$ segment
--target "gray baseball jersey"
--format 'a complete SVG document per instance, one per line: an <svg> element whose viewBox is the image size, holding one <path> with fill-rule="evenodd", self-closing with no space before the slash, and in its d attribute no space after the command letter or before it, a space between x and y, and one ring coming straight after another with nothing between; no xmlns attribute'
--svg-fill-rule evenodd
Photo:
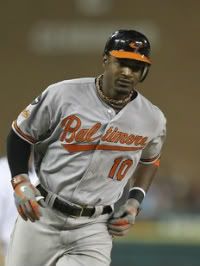
<svg viewBox="0 0 200 266"><path fill-rule="evenodd" d="M120 197L124 187L129 179L133 174L138 162L145 163L153 163L160 155L162 146L165 136L165 128L166 120L159 108L154 105L138 92L137 97L129 103L118 113L100 99L96 91L95 82L95 78L83 78L64 81L51 85L22 112L13 124L13 129L21 138L34 145L36 170L41 183L45 187L65 200L80 204L92 206L99 205L107 205L114 204Z"/></svg>

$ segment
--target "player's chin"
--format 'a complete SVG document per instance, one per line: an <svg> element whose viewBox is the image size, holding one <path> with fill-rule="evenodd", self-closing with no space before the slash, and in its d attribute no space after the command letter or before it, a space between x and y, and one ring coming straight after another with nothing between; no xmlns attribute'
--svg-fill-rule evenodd
<svg viewBox="0 0 200 266"><path fill-rule="evenodd" d="M134 86L133 82L129 81L130 80L126 80L118 79L120 80L116 80L115 85L115 87L116 91L126 94L128 94L133 90Z"/></svg>
<svg viewBox="0 0 200 266"><path fill-rule="evenodd" d="M129 95L132 90L132 87L118 86L115 87L115 92L120 95L127 96Z"/></svg>

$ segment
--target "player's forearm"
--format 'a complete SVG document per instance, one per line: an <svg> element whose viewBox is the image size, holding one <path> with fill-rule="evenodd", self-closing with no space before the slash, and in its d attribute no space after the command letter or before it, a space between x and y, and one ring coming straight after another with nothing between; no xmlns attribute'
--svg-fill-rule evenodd
<svg viewBox="0 0 200 266"><path fill-rule="evenodd" d="M129 196L129 200L128 200L131 205L135 206L137 209L143 200L157 172L158 167L157 166L156 164L148 164L150 165L139 164L132 178L130 186Z"/></svg>
<svg viewBox="0 0 200 266"><path fill-rule="evenodd" d="M139 163L135 172L132 178L131 187L141 187L146 192L147 192L156 174L158 169L157 165L153 164L146 165Z"/></svg>
<svg viewBox="0 0 200 266"><path fill-rule="evenodd" d="M133 177L132 187L129 192L129 196L125 204L121 206L121 207L118 212L114 213L114 214L110 220L109 219L108 226L109 232L113 235L118 236L122 236L126 234L130 228L133 223L134 225L135 219L135 218L138 214L140 210L140 205L148 189L152 182L153 178L154 178L157 171L158 166L157 168L156 164L149 165L145 165L139 164L137 168Z"/></svg>
<svg viewBox="0 0 200 266"><path fill-rule="evenodd" d="M28 162L30 155L31 149L31 145L25 141L20 138L13 130L11 130L7 138L7 156L10 169L12 177L24 173L28 173Z"/></svg>

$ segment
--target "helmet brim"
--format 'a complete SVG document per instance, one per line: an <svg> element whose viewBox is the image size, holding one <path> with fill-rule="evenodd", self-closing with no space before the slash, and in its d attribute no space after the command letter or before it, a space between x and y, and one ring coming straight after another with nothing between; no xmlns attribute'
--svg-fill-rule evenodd
<svg viewBox="0 0 200 266"><path fill-rule="evenodd" d="M147 63L151 65L151 62L149 58L144 55L138 54L140 53L131 52L120 50L111 50L113 51L109 51L110 55L112 55L112 56L117 58L132 59L142 62Z"/></svg>

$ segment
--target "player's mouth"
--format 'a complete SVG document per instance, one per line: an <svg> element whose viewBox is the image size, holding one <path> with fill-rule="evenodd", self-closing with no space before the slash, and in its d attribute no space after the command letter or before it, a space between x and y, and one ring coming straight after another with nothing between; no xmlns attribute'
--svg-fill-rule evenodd
<svg viewBox="0 0 200 266"><path fill-rule="evenodd" d="M134 88L132 80L123 78L118 78L120 79L117 79L115 83L116 87L116 90L122 92L127 93L129 92Z"/></svg>

